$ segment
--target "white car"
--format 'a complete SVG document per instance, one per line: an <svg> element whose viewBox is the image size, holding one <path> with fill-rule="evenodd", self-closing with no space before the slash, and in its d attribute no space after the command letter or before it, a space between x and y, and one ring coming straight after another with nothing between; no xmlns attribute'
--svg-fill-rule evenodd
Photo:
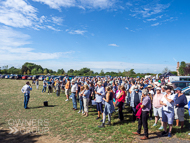
<svg viewBox="0 0 190 143"><path fill-rule="evenodd" d="M182 89L182 94L183 92L186 96L187 100L187 105L185 105L185 108L188 108L188 104L190 100L190 86L187 87Z"/></svg>

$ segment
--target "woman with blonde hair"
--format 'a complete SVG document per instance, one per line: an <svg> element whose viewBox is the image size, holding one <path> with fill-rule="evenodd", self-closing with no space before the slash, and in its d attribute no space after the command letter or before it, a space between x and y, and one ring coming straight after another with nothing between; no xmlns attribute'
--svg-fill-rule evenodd
<svg viewBox="0 0 190 143"><path fill-rule="evenodd" d="M86 118L88 115L88 107L89 101L90 91L88 85L84 85L84 90L82 94L83 96L84 112L86 112L82 115L85 115Z"/></svg>
<svg viewBox="0 0 190 143"><path fill-rule="evenodd" d="M79 94L79 99L80 105L80 109L78 113L81 113L82 110L82 114L84 114L84 110L83 101L83 95L82 97L84 90L84 86L81 86L80 89L81 92Z"/></svg>
<svg viewBox="0 0 190 143"><path fill-rule="evenodd" d="M105 125L106 115L108 115L108 123L106 125L111 125L111 113L115 112L114 111L113 100L112 102L113 98L113 92L112 94L111 89L108 85L108 87L106 87L107 95L106 93L106 98L103 98L104 102L105 100L105 105L103 115L103 121L101 126L97 126L101 128L105 127Z"/></svg>

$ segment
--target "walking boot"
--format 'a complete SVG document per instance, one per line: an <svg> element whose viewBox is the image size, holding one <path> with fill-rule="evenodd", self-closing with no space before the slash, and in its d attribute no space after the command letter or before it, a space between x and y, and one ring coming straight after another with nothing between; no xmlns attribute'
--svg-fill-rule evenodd
<svg viewBox="0 0 190 143"><path fill-rule="evenodd" d="M111 121L109 121L104 125L111 125Z"/></svg>
<svg viewBox="0 0 190 143"><path fill-rule="evenodd" d="M97 127L101 128L104 128L105 127L105 123L103 123L99 126Z"/></svg>

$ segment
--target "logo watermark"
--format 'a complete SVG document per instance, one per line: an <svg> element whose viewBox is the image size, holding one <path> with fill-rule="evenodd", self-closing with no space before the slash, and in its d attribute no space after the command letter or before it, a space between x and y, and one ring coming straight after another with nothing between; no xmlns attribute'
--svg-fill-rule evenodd
<svg viewBox="0 0 190 143"><path fill-rule="evenodd" d="M29 133L30 134L45 134L49 132L49 120L47 119L41 120L43 119L28 119L30 120L26 119L9 119L8 122L9 127L10 131L9 134L14 134L18 133L25 134Z"/></svg>

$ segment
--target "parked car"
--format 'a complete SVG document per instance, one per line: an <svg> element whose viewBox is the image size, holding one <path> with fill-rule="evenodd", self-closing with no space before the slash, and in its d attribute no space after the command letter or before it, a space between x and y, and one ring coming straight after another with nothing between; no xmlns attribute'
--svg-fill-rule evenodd
<svg viewBox="0 0 190 143"><path fill-rule="evenodd" d="M9 75L7 75L6 74L5 79L7 79L11 76Z"/></svg>
<svg viewBox="0 0 190 143"><path fill-rule="evenodd" d="M187 99L187 104L190 100L190 86L187 87L182 89L182 93L184 93L185 94ZM185 105L185 108L188 108L188 105Z"/></svg>
<svg viewBox="0 0 190 143"><path fill-rule="evenodd" d="M32 80L32 77L34 76L28 76L27 78L28 80Z"/></svg>
<svg viewBox="0 0 190 143"><path fill-rule="evenodd" d="M173 84L174 88L174 89L178 87L182 88L182 89L186 87L190 86L190 81L172 81L174 82L170 82Z"/></svg>
<svg viewBox="0 0 190 143"><path fill-rule="evenodd" d="M41 76L37 75L33 75L32 79L35 80L39 78Z"/></svg>
<svg viewBox="0 0 190 143"><path fill-rule="evenodd" d="M43 81L45 77L46 76L41 76L37 79Z"/></svg>
<svg viewBox="0 0 190 143"><path fill-rule="evenodd" d="M5 78L6 75L4 74L5 75L1 75L1 78Z"/></svg>
<svg viewBox="0 0 190 143"><path fill-rule="evenodd" d="M11 75L10 75L9 79L14 79L15 74L14 76L13 74Z"/></svg>
<svg viewBox="0 0 190 143"><path fill-rule="evenodd" d="M13 78L18 79L22 79L22 75L15 75L15 77Z"/></svg>
<svg viewBox="0 0 190 143"><path fill-rule="evenodd" d="M63 80L64 76L57 76L59 77L55 77L54 79Z"/></svg>
<svg viewBox="0 0 190 143"><path fill-rule="evenodd" d="M25 75L21 77L23 78L21 79L26 80L27 78L27 76Z"/></svg>

